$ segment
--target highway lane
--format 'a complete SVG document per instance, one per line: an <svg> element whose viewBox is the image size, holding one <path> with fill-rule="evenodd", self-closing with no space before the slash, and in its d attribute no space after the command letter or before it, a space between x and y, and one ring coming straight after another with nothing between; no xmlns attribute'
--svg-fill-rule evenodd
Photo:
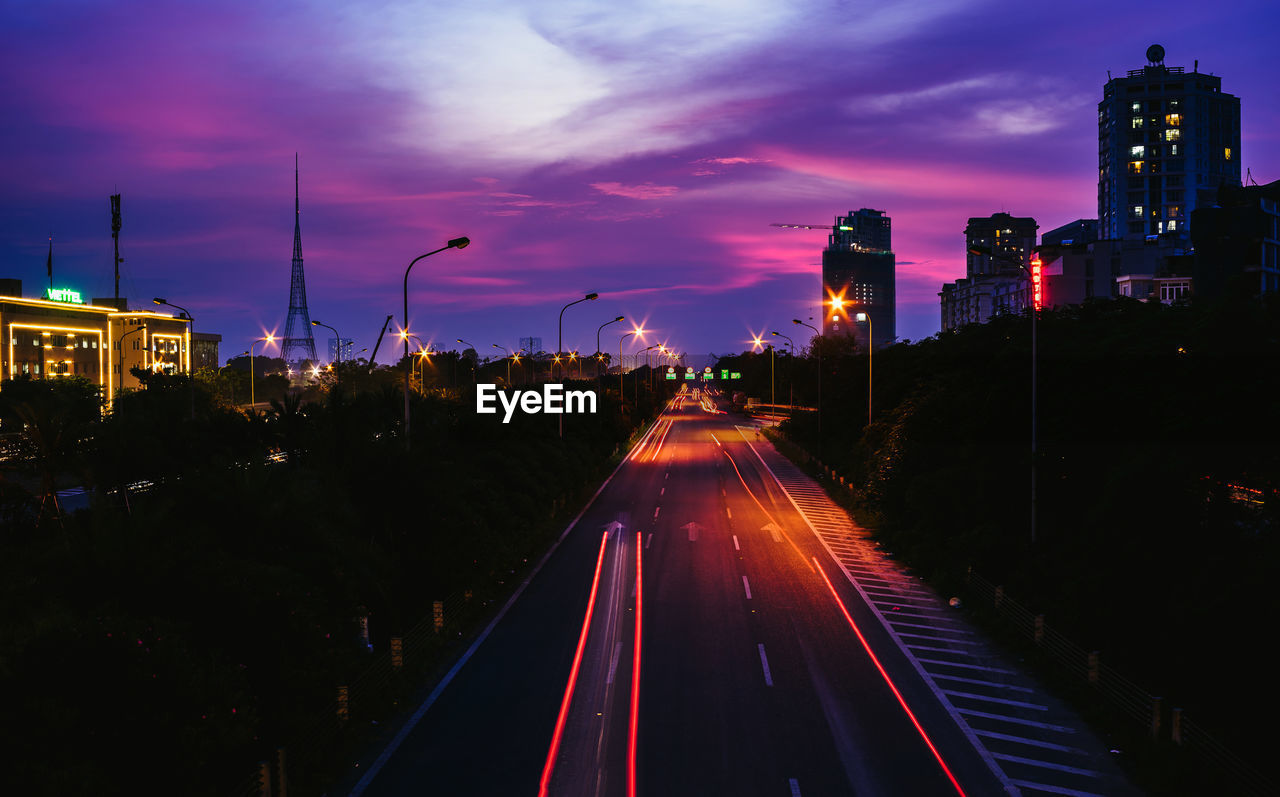
<svg viewBox="0 0 1280 797"><path fill-rule="evenodd" d="M877 624L726 416L709 414L695 400L678 399L615 475L520 598L365 789L362 794L536 794L542 782L550 794L628 795L631 742L635 740L636 792L649 795L712 794L957 794L1003 794L993 775ZM640 680L633 680L636 608L643 608ZM643 559L643 606L637 607L637 550ZM877 667L849 622L856 622L881 662Z"/></svg>

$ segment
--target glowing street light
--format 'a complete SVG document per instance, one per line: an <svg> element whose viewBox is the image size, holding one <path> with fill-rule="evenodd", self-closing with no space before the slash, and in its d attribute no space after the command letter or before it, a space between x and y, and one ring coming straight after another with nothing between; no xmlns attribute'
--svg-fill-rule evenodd
<svg viewBox="0 0 1280 797"><path fill-rule="evenodd" d="M255 383L255 366L253 350L254 346L260 342L264 343L264 351L266 346L275 342L275 337L270 332L267 336L257 339L251 343L250 350L250 359L251 389L251 401L250 405L251 409L256 404Z"/></svg>
<svg viewBox="0 0 1280 797"><path fill-rule="evenodd" d="M330 329L335 334L336 344L337 360L339 364L342 362L342 346L343 344L341 336L335 328L317 320L312 320L311 322L313 326L321 326Z"/></svg>
<svg viewBox="0 0 1280 797"><path fill-rule="evenodd" d="M409 356L407 331L408 327L407 283L411 269L419 261L427 257L452 248L461 249L466 248L470 243L470 239L466 236L449 240L444 247L428 252L413 259L406 269L403 282L403 314L402 337L404 348L404 432L406 449L410 449L410 413L409 390L411 363Z"/></svg>

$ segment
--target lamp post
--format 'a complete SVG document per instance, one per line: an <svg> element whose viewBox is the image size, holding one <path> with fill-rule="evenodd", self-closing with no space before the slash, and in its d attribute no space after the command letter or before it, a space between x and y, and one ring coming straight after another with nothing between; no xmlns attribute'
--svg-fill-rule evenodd
<svg viewBox="0 0 1280 797"><path fill-rule="evenodd" d="M121 375L120 380L120 390L123 391L123 369L124 349L123 345L124 339L130 335L140 332L145 332L148 327L144 324L137 328L126 332L121 335L119 339L120 361L120 371Z"/></svg>
<svg viewBox="0 0 1280 797"><path fill-rule="evenodd" d="M576 300L565 305L561 310L559 314L558 327L557 348L556 355L557 359L561 356L562 350L562 335L563 317L565 310L574 305L587 301L596 300L598 297L598 293L593 292L585 295L582 299ZM563 414L560 414L558 418L559 436L563 438ZM563 364L561 367L561 383L563 383Z"/></svg>
<svg viewBox="0 0 1280 797"><path fill-rule="evenodd" d="M1033 253L1030 261L1032 268L1028 268L1021 258L1015 259L1007 253L998 254L988 247L976 246L968 249L969 253L980 256L984 255L1016 267L1027 274L1030 281L1028 288L1029 295L1027 304L1031 317L1031 476L1030 501L1031 505L1030 534L1032 545L1037 542L1037 492L1038 428L1038 361L1037 320L1040 309L1041 298L1039 294L1042 277L1040 270L1041 263L1038 253Z"/></svg>
<svg viewBox="0 0 1280 797"><path fill-rule="evenodd" d="M821 460L823 447L822 426L822 347L823 337L821 332L816 328L809 324L803 322L798 319L793 319L794 324L806 327L810 329L815 333L815 337L817 341L815 345L818 353L818 378L817 382L818 396L818 437L819 459Z"/></svg>
<svg viewBox="0 0 1280 797"><path fill-rule="evenodd" d="M339 332L333 327L317 320L312 320L311 322L313 326L321 326L329 329L334 333L336 342L336 348L337 362L341 365L342 359L342 348L343 342Z"/></svg>
<svg viewBox="0 0 1280 797"><path fill-rule="evenodd" d="M510 351L504 347L500 346L497 344L492 344L493 347L504 351L507 357L507 384L509 388L511 384L511 368L512 356Z"/></svg>
<svg viewBox="0 0 1280 797"><path fill-rule="evenodd" d="M190 312L185 308L168 302L163 298L154 298L153 302L158 305L168 306L177 309L187 316L188 324L187 347L187 374L189 385L191 417L194 421L195 415L194 390L194 376L192 344L191 338L193 333L194 319Z"/></svg>
<svg viewBox="0 0 1280 797"><path fill-rule="evenodd" d="M868 333L867 337L868 345L868 411L867 429L871 425L872 411L872 378L873 374L872 370L873 340L873 325L869 314L864 312L860 312L856 314L855 319L858 323L865 322L868 326Z"/></svg>
<svg viewBox="0 0 1280 797"><path fill-rule="evenodd" d="M789 365L789 418L794 405L793 390L793 370ZM789 345L791 357L794 359L794 342L791 338L776 331L772 331L771 334L786 339Z"/></svg>
<svg viewBox="0 0 1280 797"><path fill-rule="evenodd" d="M406 269L403 282L403 329L406 334L403 339L404 349L404 430L406 450L410 449L410 414L409 387L411 364L409 357L407 332L408 326L407 283L411 269L420 260L451 248L463 249L470 244L470 239L465 236L449 240L444 247L428 252L413 259Z"/></svg>
<svg viewBox="0 0 1280 797"><path fill-rule="evenodd" d="M620 315L614 319L599 326L597 330L596 368L596 376L598 377L598 372L601 359L601 345L600 340L601 330L606 326L625 320L625 317Z"/></svg>
<svg viewBox="0 0 1280 797"><path fill-rule="evenodd" d="M624 371L623 362L623 343L627 337L634 335L640 335L642 338L642 332L639 328L621 336L619 344L619 377L620 399L620 406L625 405L625 398L623 378Z"/></svg>
<svg viewBox="0 0 1280 797"><path fill-rule="evenodd" d="M228 367L229 363L222 366L218 368L217 376L220 381L221 371ZM251 353L247 350L236 356L247 356ZM232 390L231 400L234 405L234 384Z"/></svg>
<svg viewBox="0 0 1280 797"><path fill-rule="evenodd" d="M473 375L473 384L475 384L478 379L477 374L478 364L478 352L475 345L460 338L455 341L470 347L474 351L476 352L476 357L472 367Z"/></svg>
<svg viewBox="0 0 1280 797"><path fill-rule="evenodd" d="M273 334L268 334L266 337L257 339L251 343L249 354L250 354L251 396L251 401L250 406L251 410L256 403L255 384L255 364L253 351L253 347L259 342L263 342L266 344L274 343L275 339Z"/></svg>

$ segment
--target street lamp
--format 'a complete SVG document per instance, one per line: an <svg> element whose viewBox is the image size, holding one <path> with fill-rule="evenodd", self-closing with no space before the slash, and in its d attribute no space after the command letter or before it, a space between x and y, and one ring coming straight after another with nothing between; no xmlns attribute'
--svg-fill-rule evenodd
<svg viewBox="0 0 1280 797"><path fill-rule="evenodd" d="M601 330L606 326L625 320L625 317L620 315L614 319L603 324L598 327L597 332L596 366L596 374L598 378L598 371L601 360L601 345L600 340Z"/></svg>
<svg viewBox="0 0 1280 797"><path fill-rule="evenodd" d="M789 365L789 417L792 413L792 409L794 405L793 390L793 369ZM786 339L788 342L792 359L794 359L794 342L791 338L776 331L772 331L771 334Z"/></svg>
<svg viewBox="0 0 1280 797"><path fill-rule="evenodd" d="M565 305L561 310L559 314L558 326L557 349L556 354L557 360L561 356L562 348L562 335L563 317L565 310L574 305L587 301L596 300L598 297L598 293L593 292L585 295L582 299L576 300ZM559 436L563 438L563 413L559 417ZM561 382L563 382L563 364L561 367Z"/></svg>
<svg viewBox="0 0 1280 797"><path fill-rule="evenodd" d="M1040 270L1041 265L1039 255L1033 252L1031 259L1032 268L1028 268L1020 258L1014 259L1011 255L1002 253L998 255L988 247L975 246L968 249L969 253L980 256L984 255L1003 262L1007 265L1013 265L1025 272L1030 280L1028 302L1031 318L1031 487L1030 495L1031 509L1030 533L1032 545L1037 542L1037 475L1038 441L1037 319L1040 308L1040 296L1038 292L1042 278Z"/></svg>
<svg viewBox="0 0 1280 797"><path fill-rule="evenodd" d="M154 298L153 302L158 305L173 307L185 314L188 320L187 349L187 375L189 384L191 417L194 421L195 416L194 393L194 380L191 337L193 333L194 319L190 312L185 308L168 302L163 298Z"/></svg>
<svg viewBox="0 0 1280 797"><path fill-rule="evenodd" d="M478 364L478 352L475 345L460 338L455 341L470 347L474 351L476 352L476 357L472 367L473 375L473 384L475 384L478 379L477 372Z"/></svg>
<svg viewBox="0 0 1280 797"><path fill-rule="evenodd" d="M342 361L342 348L343 342L341 337L336 328L322 322L313 319L311 322L313 326L321 326L329 329L335 333L337 361L340 365Z"/></svg>
<svg viewBox="0 0 1280 797"><path fill-rule="evenodd" d="M508 349L497 344L492 344L492 347L502 350L507 356L508 361L507 364L507 382L508 388L511 384L511 353Z"/></svg>
<svg viewBox="0 0 1280 797"><path fill-rule="evenodd" d="M218 368L217 374L217 378L220 382L221 371L228 367L229 363ZM241 353L236 357L246 356L250 356L250 352L247 350ZM231 400L234 405L234 384L232 390Z"/></svg>
<svg viewBox="0 0 1280 797"><path fill-rule="evenodd" d="M872 375L873 331L873 325L869 314L864 312L860 312L856 314L855 319L858 323L865 322L868 326L868 333L867 337L868 345L868 412L867 429L871 425L872 409Z"/></svg>
<svg viewBox="0 0 1280 797"><path fill-rule="evenodd" d="M806 327L810 329L815 333L815 337L817 341L816 346L818 354L818 378L817 382L818 396L818 437L819 459L821 460L823 447L822 424L822 347L823 337L821 332L816 328L809 324L805 323L798 319L793 319L794 324Z"/></svg>
<svg viewBox="0 0 1280 797"><path fill-rule="evenodd" d="M267 336L257 339L251 343L249 354L250 354L251 395L251 401L250 406L251 410L256 403L255 384L255 366L253 348L259 341L268 344L275 342L274 334L268 334Z"/></svg>
<svg viewBox="0 0 1280 797"><path fill-rule="evenodd" d="M623 343L627 337L634 335L639 336L643 341L643 329L637 328L630 332L626 333L620 337L619 348L619 377L620 399L620 406L625 405L625 397L623 379L624 368L623 365Z"/></svg>
<svg viewBox="0 0 1280 797"><path fill-rule="evenodd" d="M121 335L119 339L120 361L120 371L121 375L120 382L120 390L123 391L123 369L124 349L123 345L124 339L130 335L140 332L145 332L148 328L145 323L137 328L126 332Z"/></svg>
<svg viewBox="0 0 1280 797"><path fill-rule="evenodd" d="M445 246L414 258L409 264L405 271L403 283L403 330L407 333L408 327L407 283L411 269L419 261L427 257L451 248L463 249L470 244L470 239L466 236L449 240ZM410 405L409 398L410 364L407 335L403 337L404 351L404 429L406 450L410 449Z"/></svg>

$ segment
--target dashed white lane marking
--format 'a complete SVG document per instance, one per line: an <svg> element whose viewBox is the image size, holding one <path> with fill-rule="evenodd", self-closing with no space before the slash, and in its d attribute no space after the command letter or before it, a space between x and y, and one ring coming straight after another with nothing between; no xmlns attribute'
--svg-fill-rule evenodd
<svg viewBox="0 0 1280 797"><path fill-rule="evenodd" d="M743 575L742 580L746 597L748 600L752 599L752 594L747 576Z"/></svg>
<svg viewBox="0 0 1280 797"><path fill-rule="evenodd" d="M791 792L791 797L801 797L801 794L797 779L793 778L788 780Z"/></svg>
<svg viewBox="0 0 1280 797"><path fill-rule="evenodd" d="M646 539L645 548L647 551L652 541L653 537L653 533L651 532Z"/></svg>
<svg viewBox="0 0 1280 797"><path fill-rule="evenodd" d="M758 647L764 678L766 685L771 687L773 686L773 682L765 650L764 643L759 643Z"/></svg>
<svg viewBox="0 0 1280 797"><path fill-rule="evenodd" d="M660 507L655 507L655 511L653 516L655 520L658 516L660 511Z"/></svg>
<svg viewBox="0 0 1280 797"><path fill-rule="evenodd" d="M727 515L730 519L732 518L732 514L730 509L726 506L726 511Z"/></svg>
<svg viewBox="0 0 1280 797"><path fill-rule="evenodd" d="M740 551L740 547L738 539L736 535L733 535L733 541L735 549L736 550Z"/></svg>
<svg viewBox="0 0 1280 797"><path fill-rule="evenodd" d="M665 493L665 485L660 491L660 496L664 495Z"/></svg>

